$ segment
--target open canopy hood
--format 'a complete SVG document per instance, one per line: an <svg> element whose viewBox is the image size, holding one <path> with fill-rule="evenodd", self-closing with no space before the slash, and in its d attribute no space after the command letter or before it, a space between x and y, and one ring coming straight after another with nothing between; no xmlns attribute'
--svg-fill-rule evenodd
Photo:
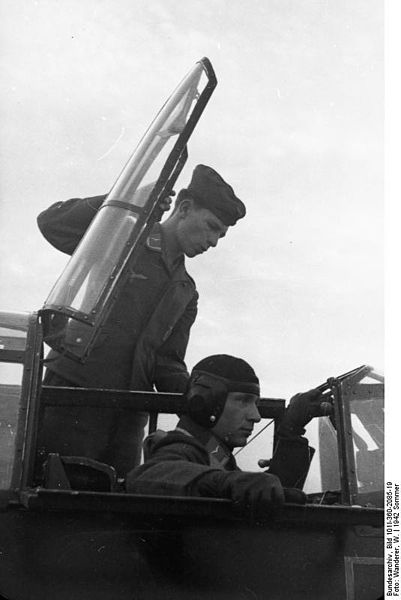
<svg viewBox="0 0 401 600"><path fill-rule="evenodd" d="M157 219L157 206L160 199L169 195L187 158L187 143L217 83L211 63L206 57L195 65L178 86L157 115L124 168L89 227L62 274L56 283L40 312L43 324L44 340L49 346L73 359L84 362L90 351L105 319L124 282L125 268L128 261L133 264L150 229ZM85 323L89 326L84 330L77 322Z"/></svg>

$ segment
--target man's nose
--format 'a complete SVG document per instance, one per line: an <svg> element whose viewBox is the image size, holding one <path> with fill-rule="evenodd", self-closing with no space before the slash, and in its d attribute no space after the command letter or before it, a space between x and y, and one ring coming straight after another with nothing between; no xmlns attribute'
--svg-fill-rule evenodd
<svg viewBox="0 0 401 600"><path fill-rule="evenodd" d="M208 243L209 247L216 247L220 238L219 233L215 232L209 232L208 239Z"/></svg>
<svg viewBox="0 0 401 600"><path fill-rule="evenodd" d="M261 417L258 409L256 405L254 405L251 410L249 417L249 419L256 423L261 421Z"/></svg>

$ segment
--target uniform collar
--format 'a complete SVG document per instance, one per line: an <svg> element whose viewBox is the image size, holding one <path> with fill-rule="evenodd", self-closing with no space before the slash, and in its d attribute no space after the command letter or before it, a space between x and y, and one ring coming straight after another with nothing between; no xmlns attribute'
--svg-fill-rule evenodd
<svg viewBox="0 0 401 600"><path fill-rule="evenodd" d="M160 224L156 223L152 229L149 235L146 240L146 247L151 250L162 253L162 234Z"/></svg>
<svg viewBox="0 0 401 600"><path fill-rule="evenodd" d="M185 265L184 255L181 256L176 260L173 263L170 261L164 236L160 223L156 223L152 229L146 241L146 247L152 251L160 253L162 256L163 261L168 270L171 272L175 271L178 268Z"/></svg>
<svg viewBox="0 0 401 600"><path fill-rule="evenodd" d="M219 439L215 437L211 431L200 426L187 416L183 416L178 422L176 430L195 438L204 446L209 455L210 463L213 466L224 469L228 464L232 465L233 460L233 456L230 450Z"/></svg>

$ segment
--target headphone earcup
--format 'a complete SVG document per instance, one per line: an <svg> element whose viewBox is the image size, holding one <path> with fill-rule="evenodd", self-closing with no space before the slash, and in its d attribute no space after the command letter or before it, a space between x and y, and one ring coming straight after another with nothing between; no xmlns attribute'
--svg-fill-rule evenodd
<svg viewBox="0 0 401 600"><path fill-rule="evenodd" d="M187 406L187 414L197 423L205 427L213 427L223 411L228 391L226 385L221 381L208 374L197 374L189 383L189 387L186 394Z"/></svg>

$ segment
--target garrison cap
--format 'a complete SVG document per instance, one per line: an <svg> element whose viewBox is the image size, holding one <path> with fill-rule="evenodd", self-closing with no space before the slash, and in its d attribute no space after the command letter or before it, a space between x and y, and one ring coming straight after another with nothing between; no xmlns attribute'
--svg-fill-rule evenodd
<svg viewBox="0 0 401 600"><path fill-rule="evenodd" d="M212 168L204 165L197 165L193 172L192 178L187 190L199 205L210 210L227 226L235 225L236 221L245 216L246 211L245 206L241 200L236 197L232 187L224 181L222 177Z"/></svg>

